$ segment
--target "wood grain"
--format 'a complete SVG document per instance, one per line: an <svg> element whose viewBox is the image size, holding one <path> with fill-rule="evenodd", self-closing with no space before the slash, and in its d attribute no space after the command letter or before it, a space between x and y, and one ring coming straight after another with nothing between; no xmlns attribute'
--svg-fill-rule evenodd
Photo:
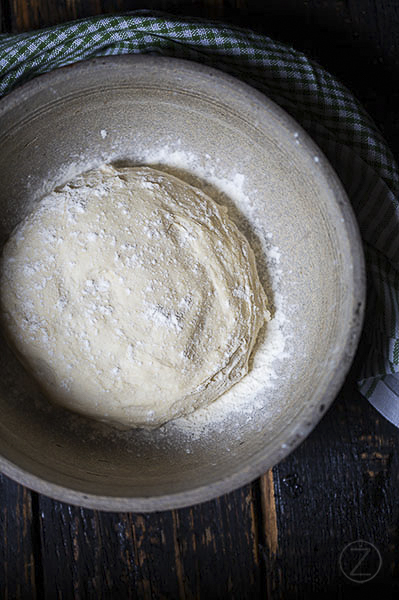
<svg viewBox="0 0 399 600"><path fill-rule="evenodd" d="M0 596L2 600L25 599L36 599L38 590L37 583L37 574L40 567L35 556L36 537L35 524L32 507L32 493L27 489L13 482L4 476L0 475L0 590Z"/></svg>
<svg viewBox="0 0 399 600"><path fill-rule="evenodd" d="M335 404L309 438L291 455L274 469L277 522L280 540L275 561L284 574L286 584L285 591L300 597L315 597L327 593L346 596L354 586L340 571L338 563L340 553L347 544L360 539L373 543L379 550L383 558L382 569L375 579L361 586L363 592L388 592L398 586L398 557L392 550L398 543L399 506L395 499L399 488L399 459L396 451L398 434L396 428L377 416L373 408L358 395L353 378L347 382Z"/></svg>
<svg viewBox="0 0 399 600"><path fill-rule="evenodd" d="M260 568L257 523L257 500L254 486L246 486L238 491L210 502L190 508L151 514L104 513L71 506L40 497L40 519L44 572L44 598L106 598L110 597L121 598L168 599L223 598L227 597L241 599L260 597L262 590L262 573Z"/></svg>
<svg viewBox="0 0 399 600"><path fill-rule="evenodd" d="M246 4L243 0L233 0L229 2L222 0L183 1L175 0L153 0L141 1L113 0L60 0L56 2L52 0L7 0L10 7L11 21L11 30L16 33L32 29L49 26L78 18L82 18L100 14L117 13L139 9L149 9L168 12L176 14L186 14L214 18L222 18L226 13L226 7L230 14L238 10L243 10Z"/></svg>

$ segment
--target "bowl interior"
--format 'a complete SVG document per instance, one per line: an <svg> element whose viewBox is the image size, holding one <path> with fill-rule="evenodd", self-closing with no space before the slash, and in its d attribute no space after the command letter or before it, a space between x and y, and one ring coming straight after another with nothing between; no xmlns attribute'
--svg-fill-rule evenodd
<svg viewBox="0 0 399 600"><path fill-rule="evenodd" d="M324 157L299 127L265 97L230 77L189 62L155 57L119 57L89 61L42 76L5 98L0 104L0 245L44 193L73 175L105 162L155 165L198 185L229 206L229 211L256 251L259 274L273 301L277 326L262 333L272 357L258 372L256 384L242 389L231 411L216 407L209 423L206 414L167 425L153 432L114 430L50 405L1 338L0 422L0 451L4 472L40 491L68 501L106 509L152 510L193 503L241 485L276 463L311 430L338 389L349 366L359 334L364 292L361 248L353 216L338 181Z"/></svg>

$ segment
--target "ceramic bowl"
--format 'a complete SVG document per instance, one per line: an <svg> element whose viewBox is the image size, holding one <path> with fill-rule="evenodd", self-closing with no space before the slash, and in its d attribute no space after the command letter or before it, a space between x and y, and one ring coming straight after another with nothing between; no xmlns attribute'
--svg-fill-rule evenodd
<svg viewBox="0 0 399 600"><path fill-rule="evenodd" d="M188 61L150 56L126 56L91 60L38 77L5 97L0 103L0 245L41 196L76 173L106 162L155 165L202 187L229 206L230 213L256 250L259 274L272 299L275 324L262 333L267 355L254 380L243 380L228 400L220 399L209 410L149 432L141 430L119 431L51 406L1 338L0 363L0 466L5 474L39 492L67 502L104 510L143 511L170 509L206 500L250 482L282 459L309 434L337 394L353 358L361 327L365 294L363 256L357 225L347 198L329 162L298 124L265 96L227 74Z"/></svg>

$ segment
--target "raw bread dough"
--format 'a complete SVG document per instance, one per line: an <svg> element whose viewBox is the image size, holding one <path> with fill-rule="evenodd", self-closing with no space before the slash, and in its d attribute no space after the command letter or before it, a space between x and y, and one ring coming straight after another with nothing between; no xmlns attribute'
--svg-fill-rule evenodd
<svg viewBox="0 0 399 600"><path fill-rule="evenodd" d="M7 337L23 362L54 401L72 410L102 421L129 427L153 427L210 403L242 378L248 372L248 362L258 331L268 318L267 299L258 277L253 253L247 241L229 218L225 209L199 190L168 174L146 167L115 168L107 166L85 173L42 199L31 214L17 226L4 247L0 268L0 306Z"/></svg>

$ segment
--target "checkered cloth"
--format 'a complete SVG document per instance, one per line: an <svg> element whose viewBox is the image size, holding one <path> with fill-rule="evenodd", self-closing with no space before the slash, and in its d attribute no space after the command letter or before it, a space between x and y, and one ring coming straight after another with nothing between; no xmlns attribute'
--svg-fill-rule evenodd
<svg viewBox="0 0 399 600"><path fill-rule="evenodd" d="M143 11L123 15L90 18L30 33L0 36L0 95L6 94L14 88L40 74L87 58L132 53L152 53L189 59L218 68L235 76L263 92L293 116L320 146L336 170L352 202L363 238L367 265L368 285L368 303L365 322L365 335L370 348L359 382L360 391L385 416L399 427L399 209L398 205L399 173L391 153L376 126L349 91L327 72L303 54L266 36L242 29L213 22Z"/></svg>

